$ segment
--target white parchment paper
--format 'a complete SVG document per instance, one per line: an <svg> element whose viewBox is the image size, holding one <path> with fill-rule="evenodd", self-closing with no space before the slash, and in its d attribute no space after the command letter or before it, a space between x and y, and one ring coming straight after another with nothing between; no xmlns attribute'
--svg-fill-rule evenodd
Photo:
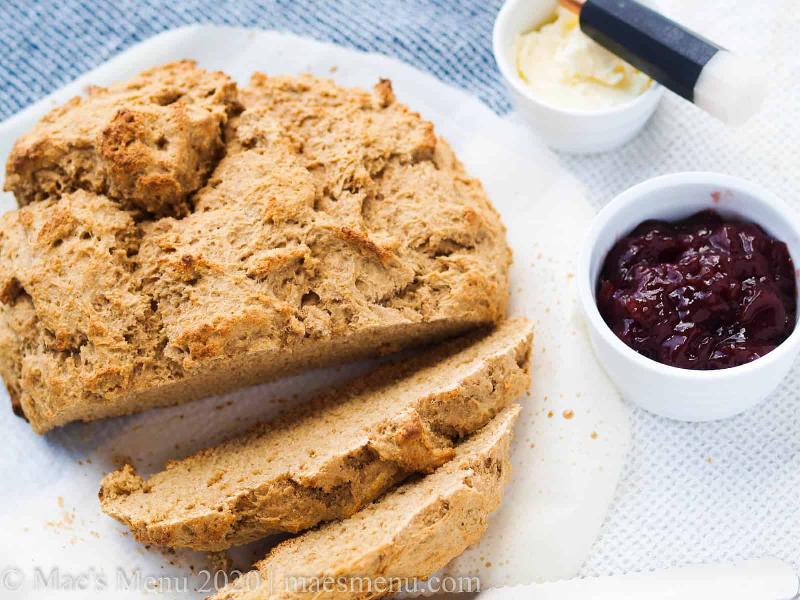
<svg viewBox="0 0 800 600"><path fill-rule="evenodd" d="M163 34L131 49L48 98L0 125L0 159L4 160L15 138L30 127L50 106L81 92L87 84L105 84L170 59L195 58L206 68L223 69L244 85L256 68L271 74L313 73L328 76L345 85L371 86L380 76L392 79L397 96L434 123L438 132L449 140L470 172L481 179L504 220L514 252L512 275L512 314L527 314L535 322L534 383L517 428L513 451L514 477L501 510L493 516L487 536L446 569L449 574L478 575L486 587L574 576L585 559L611 501L629 439L627 411L594 360L577 314L573 287L574 259L593 211L578 184L559 165L556 158L525 129L500 118L475 99L393 59L348 50L286 34L227 28L192 27ZM365 369L364 364L312 373L173 408L91 424L74 424L40 438L3 406L8 402L4 389L0 396L0 432L4 442L0 465L0 577L6 589L2 598L61 598L65 589L80 588L79 597L205 597L222 580L209 581L207 557L190 551L165 552L139 545L122 526L101 514L97 500L98 480L123 457L130 458L145 475L161 468L165 460L185 455L245 428L253 418L267 418L287 402L302 402L316 391ZM231 552L241 567L264 551L264 542ZM0 200L3 211L15 206L7 193Z"/></svg>

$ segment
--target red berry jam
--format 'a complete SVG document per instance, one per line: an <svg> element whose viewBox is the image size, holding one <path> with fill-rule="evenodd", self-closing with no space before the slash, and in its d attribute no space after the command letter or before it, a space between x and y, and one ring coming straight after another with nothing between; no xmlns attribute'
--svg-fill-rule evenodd
<svg viewBox="0 0 800 600"><path fill-rule="evenodd" d="M728 368L750 362L770 352L790 335L795 325L797 294L794 267L785 243L774 239L756 224L721 217L718 213L708 209L679 222L645 221L616 243L606 258L598 282L597 305L604 320L619 338L640 354L664 364L688 369L705 370Z"/></svg>

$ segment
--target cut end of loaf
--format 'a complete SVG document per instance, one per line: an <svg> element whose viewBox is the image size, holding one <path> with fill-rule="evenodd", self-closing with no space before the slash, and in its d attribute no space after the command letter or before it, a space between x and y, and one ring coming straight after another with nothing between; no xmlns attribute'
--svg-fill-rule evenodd
<svg viewBox="0 0 800 600"><path fill-rule="evenodd" d="M143 483L128 466L104 479L100 494L103 511L127 525L141 542L217 551L280 531L298 532L327 520L344 518L364 506L411 473L429 473L452 458L459 441L479 429L528 389L530 378L531 327L524 319L511 319L490 332L474 333L430 349L412 358L386 365L301 407L280 420L257 427L250 432L171 464Z"/></svg>
<svg viewBox="0 0 800 600"><path fill-rule="evenodd" d="M211 600L276 599L292 597L291 578L300 574L309 578L356 578L376 583L378 578L423 579L434 573L479 540L488 526L488 516L499 507L511 471L510 445L519 408L515 405L505 409L483 428L457 447L454 458L426 477L402 485L348 519L328 524L279 544L251 571L218 592Z"/></svg>

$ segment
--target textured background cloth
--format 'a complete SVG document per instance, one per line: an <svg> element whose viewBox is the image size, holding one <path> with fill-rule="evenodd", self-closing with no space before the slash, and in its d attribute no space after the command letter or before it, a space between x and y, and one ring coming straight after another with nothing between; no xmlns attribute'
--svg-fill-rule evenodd
<svg viewBox="0 0 800 600"><path fill-rule="evenodd" d="M689 424L669 421L632 408L633 442L614 505L582 574L616 573L712 560L728 560L773 555L800 565L800 372L797 368L776 393L762 405L739 417L717 423ZM140 40L170 28L191 23L233 24L290 31L354 48L385 53L415 65L476 95L502 114L510 109L491 55L491 29L499 2L465 1L308 2L304 1L262 3L209 0L170 3L118 1L112 3L69 0L36 3L4 0L0 5L0 116L5 118ZM759 58L772 75L772 90L764 111L741 130L730 131L676 97L668 96L643 134L621 150L593 157L562 156L563 163L585 183L590 198L598 207L634 183L659 174L683 170L716 170L754 179L800 207L800 58L795 37L800 28L800 8L795 0L718 0L702 3L691 0L661 0L667 11L724 45Z"/></svg>

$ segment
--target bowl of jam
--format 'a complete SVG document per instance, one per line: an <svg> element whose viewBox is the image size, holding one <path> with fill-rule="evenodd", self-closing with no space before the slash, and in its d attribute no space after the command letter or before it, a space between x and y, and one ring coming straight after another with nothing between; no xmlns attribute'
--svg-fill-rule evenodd
<svg viewBox="0 0 800 600"><path fill-rule="evenodd" d="M762 401L785 377L800 350L797 282L800 264L800 226L788 206L768 190L739 178L713 173L681 173L651 179L624 192L605 207L594 220L579 262L578 292L597 358L626 398L657 414L682 420L703 421L733 416Z"/></svg>

